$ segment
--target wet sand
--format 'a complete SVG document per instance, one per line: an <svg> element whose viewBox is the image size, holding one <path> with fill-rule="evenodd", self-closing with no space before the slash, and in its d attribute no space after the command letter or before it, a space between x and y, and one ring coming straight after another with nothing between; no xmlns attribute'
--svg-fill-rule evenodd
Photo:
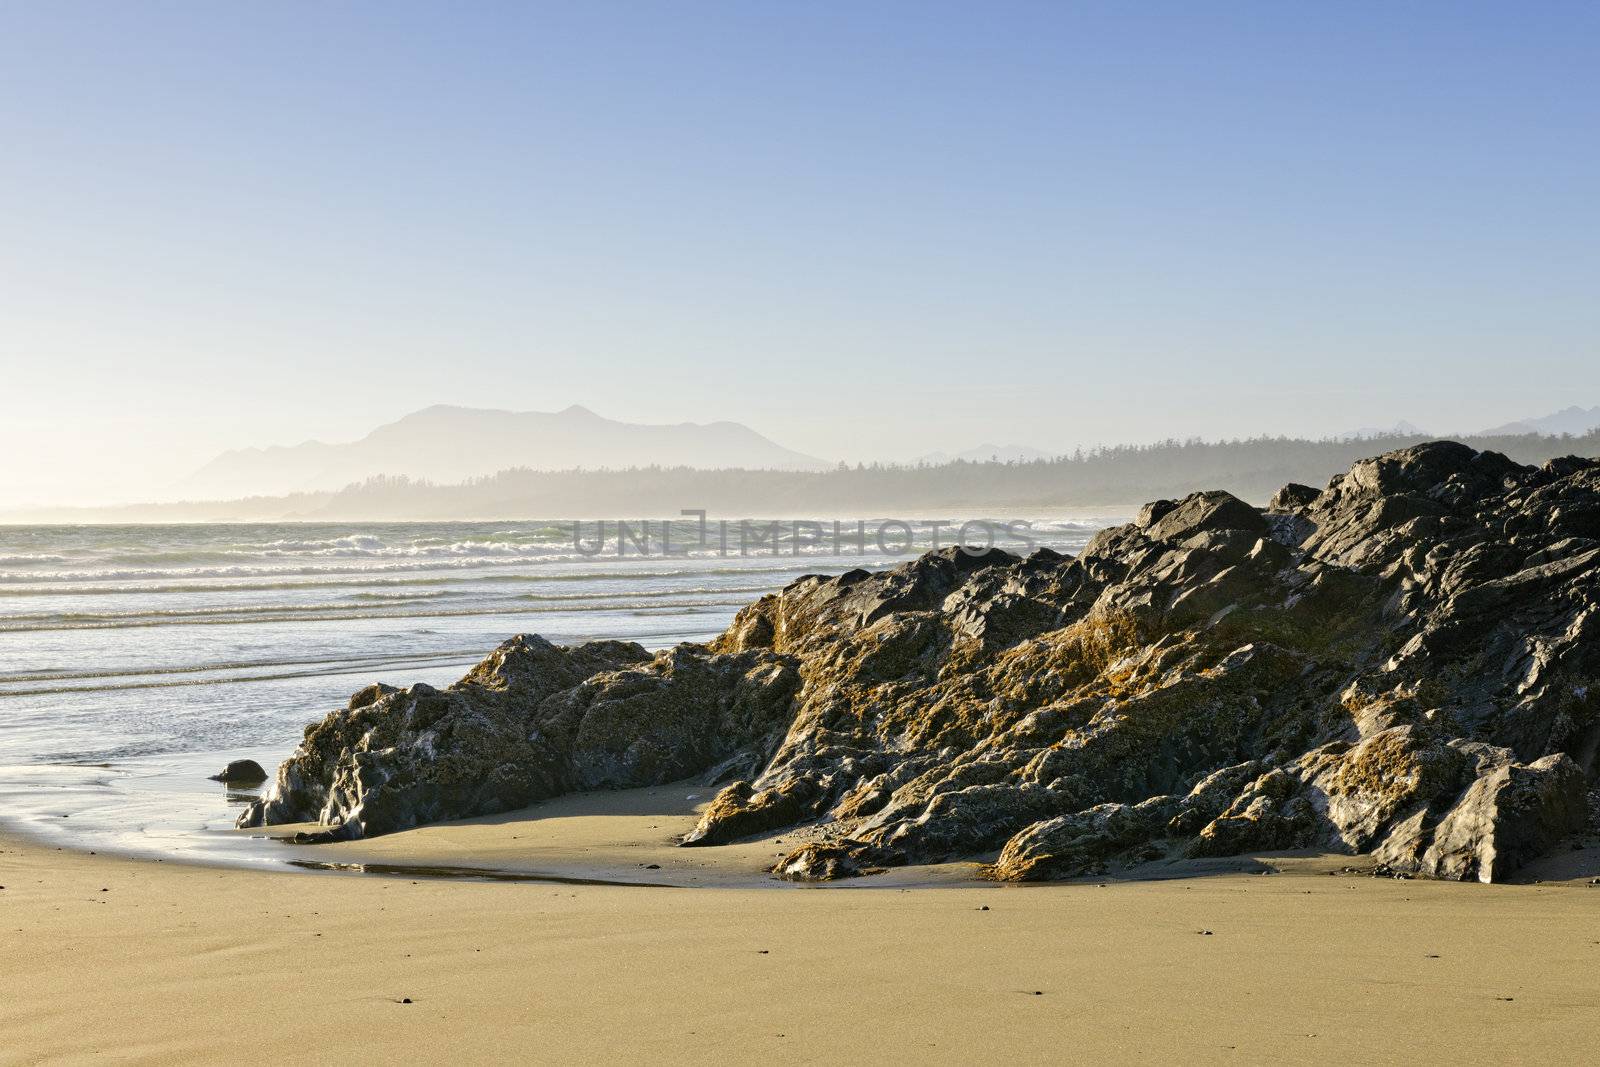
<svg viewBox="0 0 1600 1067"><path fill-rule="evenodd" d="M676 842L696 825L699 813L717 789L687 782L663 787L569 795L508 815L430 825L405 833L356 842L297 847L288 854L301 864L349 868L413 866L448 869L459 874L473 871L609 883L735 888L788 888L766 873L777 858L804 841L817 839L824 832L812 827L729 845L707 848L683 848ZM956 863L897 871L852 883L873 888L979 883L976 863ZM289 834L295 827L273 827L272 834Z"/></svg>
<svg viewBox="0 0 1600 1067"><path fill-rule="evenodd" d="M1140 1060L1244 1063L1268 1057L1327 1062L1500 1062L1574 1057L1600 1033L1600 887L1587 885L1594 850L1550 861L1542 884L1490 886L1400 881L1337 873L1347 858L1289 857L1212 869L1140 869L1141 877L1034 887L978 883L974 864L952 864L820 888L782 885L760 875L775 841L696 851L670 845L695 806L688 790L672 788L559 801L515 816L437 826L368 842L303 849L313 863L389 865L387 875L226 869L64 851L13 836L0 838L0 1061L263 1058L318 1062L386 1057L595 1062L619 1058L714 1062L772 1059L915 1062ZM671 888L408 876L413 865L669 884Z"/></svg>

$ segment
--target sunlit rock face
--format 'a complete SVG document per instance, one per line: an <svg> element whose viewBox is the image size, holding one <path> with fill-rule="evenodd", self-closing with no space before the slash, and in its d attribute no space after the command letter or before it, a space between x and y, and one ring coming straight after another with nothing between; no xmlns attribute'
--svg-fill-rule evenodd
<svg viewBox="0 0 1600 1067"><path fill-rule="evenodd" d="M1452 879L1497 880L1584 827L1600 731L1600 461L1563 458L1536 469L1442 441L1362 461L1321 491L1289 485L1262 511L1220 491L1149 504L1133 523L1101 532L1078 557L941 550L886 572L807 577L746 607L718 640L655 654L613 641L561 649L531 635L513 638L449 690L370 688L314 727L242 825L319 821L331 836L375 835L439 819L502 811L572 790L650 785L696 775L725 784L683 844L709 846L810 822L828 830L774 866L785 879L836 878L896 865L978 856L1000 880L1059 879L1160 856L1214 856L1308 847L1373 854L1396 870Z"/></svg>

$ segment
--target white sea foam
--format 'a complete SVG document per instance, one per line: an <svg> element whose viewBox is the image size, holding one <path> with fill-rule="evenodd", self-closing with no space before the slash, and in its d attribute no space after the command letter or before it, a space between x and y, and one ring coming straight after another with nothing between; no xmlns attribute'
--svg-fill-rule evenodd
<svg viewBox="0 0 1600 1067"><path fill-rule="evenodd" d="M498 566L526 563L525 559L467 557L369 563L365 565L275 565L243 564L226 566L139 568L114 567L49 571L0 571L0 583L76 582L310 576L325 575L378 574ZM574 553L564 556L548 556L552 560L581 558Z"/></svg>
<svg viewBox="0 0 1600 1067"><path fill-rule="evenodd" d="M571 554L572 550L562 553L562 545L544 541L475 540L447 541L423 539L397 544L391 544L374 535L353 535L341 538L304 540L282 539L246 547L245 550L270 558L289 556L360 558L427 557L500 557L511 556L544 557L552 555Z"/></svg>

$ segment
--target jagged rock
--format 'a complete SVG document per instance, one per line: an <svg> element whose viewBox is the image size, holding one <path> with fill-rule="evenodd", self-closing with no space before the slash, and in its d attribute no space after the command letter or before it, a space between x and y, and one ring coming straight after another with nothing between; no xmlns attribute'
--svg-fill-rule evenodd
<svg viewBox="0 0 1600 1067"><path fill-rule="evenodd" d="M729 785L714 798L695 829L682 838L682 845L716 845L800 822L814 814L813 803L818 791L808 780L797 779L782 783L776 788L754 794L748 781L740 781Z"/></svg>
<svg viewBox="0 0 1600 1067"><path fill-rule="evenodd" d="M871 872L859 864L857 851L846 845L811 843L795 850L771 869L771 873L784 880L808 882L835 880Z"/></svg>
<svg viewBox="0 0 1600 1067"><path fill-rule="evenodd" d="M640 645L600 641L566 649L526 634L511 639L450 689L372 687L354 696L349 707L310 727L299 749L280 769L270 793L240 816L241 827L313 821L339 828L335 836L358 837L393 832L426 822L513 809L573 790L653 785L680 779L705 768L741 745L776 744L797 680L793 667L769 653L751 652L714 657L691 645L650 656Z"/></svg>
<svg viewBox="0 0 1600 1067"><path fill-rule="evenodd" d="M990 873L997 879L1011 881L1036 881L1076 876L1097 869L1117 855L1135 846L1147 846L1170 818L1177 799L1157 796L1133 805L1110 803L1034 824L1009 839Z"/></svg>
<svg viewBox="0 0 1600 1067"><path fill-rule="evenodd" d="M210 776L210 780L232 785L255 785L265 782L269 776L259 763L250 759L232 761L217 775Z"/></svg>
<svg viewBox="0 0 1600 1067"><path fill-rule="evenodd" d="M1213 531L1226 532L1240 531L1258 533L1265 532L1266 523L1259 511L1228 493L1221 491L1194 493L1166 511L1147 528L1146 533L1154 541L1181 541L1196 534Z"/></svg>
<svg viewBox="0 0 1600 1067"><path fill-rule="evenodd" d="M1505 765L1475 780L1457 804L1442 818L1417 869L1431 877L1488 882L1499 880L1526 862L1550 850L1567 835L1582 831L1588 820L1584 774L1568 756L1557 753L1528 764Z"/></svg>
<svg viewBox="0 0 1600 1067"><path fill-rule="evenodd" d="M1418 804L1426 805L1455 797L1466 784L1462 779L1463 754L1409 724L1385 728L1354 744L1333 742L1301 757L1293 770L1315 798L1314 804L1331 832L1326 843L1355 852L1368 851L1400 814Z"/></svg>
<svg viewBox="0 0 1600 1067"><path fill-rule="evenodd" d="M1288 485L1263 512L1221 491L1149 504L1133 523L1099 532L1079 557L945 549L888 571L807 576L745 608L718 640L650 655L636 646L602 642L563 650L534 637L516 637L450 689L372 687L310 730L245 824L315 821L343 836L386 832L433 819L500 811L569 790L643 785L695 775L726 783L683 843L708 846L808 822L830 823L831 842L801 846L773 868L781 877L832 878L896 864L998 854L995 878L1056 878L1161 851L1205 855L1306 847L1373 853L1394 872L1497 880L1583 825L1600 732L1600 461L1566 458L1535 469L1444 441L1362 460L1322 491Z"/></svg>
<svg viewBox="0 0 1600 1067"><path fill-rule="evenodd" d="M1227 810L1243 787L1258 778L1266 769L1261 762L1252 760L1244 763L1219 769L1202 778L1180 803L1178 812L1172 816L1167 827L1167 835L1175 837L1192 837Z"/></svg>
<svg viewBox="0 0 1600 1067"><path fill-rule="evenodd" d="M1283 769L1275 768L1253 781L1221 815L1205 826L1185 850L1189 856L1225 856L1257 851L1271 851L1303 847L1309 843L1316 830L1315 812L1309 801L1298 793L1300 783L1296 777Z"/></svg>
<svg viewBox="0 0 1600 1067"><path fill-rule="evenodd" d="M1290 483L1278 491L1270 500L1267 507L1268 512L1294 512L1306 508L1320 495L1320 491L1312 487L1296 483Z"/></svg>

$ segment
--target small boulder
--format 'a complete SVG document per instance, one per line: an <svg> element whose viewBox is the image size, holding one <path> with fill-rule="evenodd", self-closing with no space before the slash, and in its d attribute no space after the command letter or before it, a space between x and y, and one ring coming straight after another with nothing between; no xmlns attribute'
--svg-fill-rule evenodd
<svg viewBox="0 0 1600 1067"><path fill-rule="evenodd" d="M249 786L258 785L268 780L268 774L257 761L248 759L231 761L219 774L210 776L210 780L221 782L230 785L244 785Z"/></svg>
<svg viewBox="0 0 1600 1067"><path fill-rule="evenodd" d="M829 881L858 876L873 872L860 866L855 849L842 845L809 843L795 850L771 868L771 872L782 880L805 882Z"/></svg>

